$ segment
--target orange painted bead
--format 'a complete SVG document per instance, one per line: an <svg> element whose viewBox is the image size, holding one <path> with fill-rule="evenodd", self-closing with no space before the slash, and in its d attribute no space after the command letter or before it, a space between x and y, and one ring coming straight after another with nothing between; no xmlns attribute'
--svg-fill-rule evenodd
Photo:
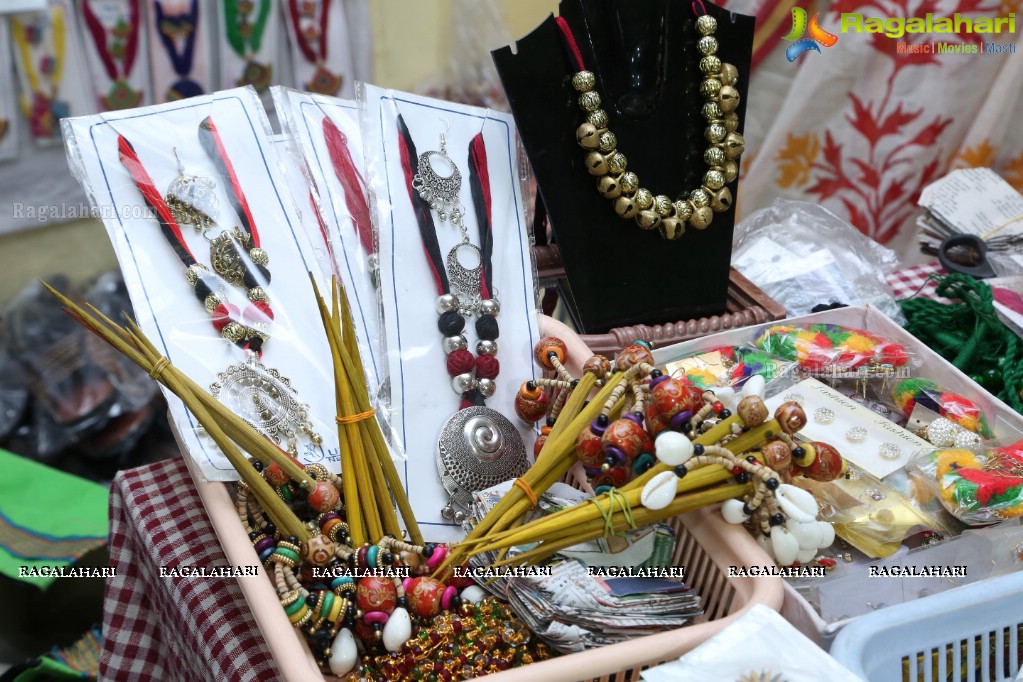
<svg viewBox="0 0 1023 682"><path fill-rule="evenodd" d="M654 359L649 349L642 345L638 344L630 344L621 350L616 357L615 364L616 369L620 371L625 371L636 365L644 363L650 364L654 364Z"/></svg>
<svg viewBox="0 0 1023 682"><path fill-rule="evenodd" d="M441 609L441 601L446 585L440 581L430 577L415 577L409 582L406 594L411 608L421 617L427 618L437 615Z"/></svg>
<svg viewBox="0 0 1023 682"><path fill-rule="evenodd" d="M554 364L549 356L552 353L556 356L559 362L563 362L567 353L567 346L562 340L556 337L549 336L541 339L536 345L534 349L534 356L538 364L548 369L554 369Z"/></svg>
<svg viewBox="0 0 1023 682"><path fill-rule="evenodd" d="M395 586L391 579L382 577L370 576L360 579L356 593L356 603L359 609L365 612L376 611L391 613L397 605L397 594Z"/></svg>

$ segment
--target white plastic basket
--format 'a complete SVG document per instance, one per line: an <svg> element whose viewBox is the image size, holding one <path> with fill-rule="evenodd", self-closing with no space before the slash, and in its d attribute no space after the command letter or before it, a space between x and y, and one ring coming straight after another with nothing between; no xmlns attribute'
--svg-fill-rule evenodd
<svg viewBox="0 0 1023 682"><path fill-rule="evenodd" d="M859 617L840 631L831 647L830 654L853 672L871 682L1004 682L1014 680L1023 665L1023 571L961 587Z"/></svg>

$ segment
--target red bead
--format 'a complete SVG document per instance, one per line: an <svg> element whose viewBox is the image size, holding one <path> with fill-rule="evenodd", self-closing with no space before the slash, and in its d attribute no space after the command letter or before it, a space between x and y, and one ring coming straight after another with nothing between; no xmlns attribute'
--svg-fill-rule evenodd
<svg viewBox="0 0 1023 682"><path fill-rule="evenodd" d="M264 477L269 483L275 487L279 487L289 482L290 478L281 466L277 462L272 462L264 468L263 473Z"/></svg>
<svg viewBox="0 0 1023 682"><path fill-rule="evenodd" d="M364 612L380 611L389 614L395 609L397 601L396 589L391 579L387 578L369 576L359 580L356 593L356 605Z"/></svg>
<svg viewBox="0 0 1023 682"><path fill-rule="evenodd" d="M843 461L839 452L829 444L816 441L812 443L816 456L811 464L804 468L804 475L814 480L825 482L834 480L841 475L843 467Z"/></svg>
<svg viewBox="0 0 1023 682"><path fill-rule="evenodd" d="M669 427L669 424L658 414L656 409L652 403L646 407L646 423L648 434L654 438Z"/></svg>
<svg viewBox="0 0 1023 682"><path fill-rule="evenodd" d="M712 410L714 414L720 414L724 409L724 404L719 401L715 401L712 405Z"/></svg>
<svg viewBox="0 0 1023 682"><path fill-rule="evenodd" d="M218 333L222 331L226 325L238 317L239 311L237 307L232 304L221 304L215 308L211 314L212 318L212 324Z"/></svg>
<svg viewBox="0 0 1023 682"><path fill-rule="evenodd" d="M639 344L631 344L621 350L616 357L615 366L618 371L625 371L634 366L644 363L654 365L654 359L649 349Z"/></svg>
<svg viewBox="0 0 1023 682"><path fill-rule="evenodd" d="M447 584L459 589L463 589L475 584L473 580L466 575L461 576L461 577L453 575L447 579ZM469 566L467 562L462 567L464 573L469 573Z"/></svg>
<svg viewBox="0 0 1023 682"><path fill-rule="evenodd" d="M533 447L534 457L539 457L540 452L547 439L547 435L540 435L536 440Z"/></svg>
<svg viewBox="0 0 1023 682"><path fill-rule="evenodd" d="M516 414L524 421L528 423L532 423L544 418L546 415L549 404L549 399L547 393L542 388L538 387L533 391L528 390L526 383L522 387L516 395L514 402Z"/></svg>
<svg viewBox="0 0 1023 682"><path fill-rule="evenodd" d="M584 364L583 369L584 373L589 373L593 374L599 379L604 379L607 374L611 371L611 364L607 357L600 355L591 356Z"/></svg>
<svg viewBox="0 0 1023 682"><path fill-rule="evenodd" d="M332 511L337 505L340 499L340 494L336 487L329 482L321 481L316 484L313 491L308 495L307 500L309 506L319 512L324 513Z"/></svg>
<svg viewBox="0 0 1023 682"><path fill-rule="evenodd" d="M447 370L450 376L456 376L460 374L471 373L476 363L476 358L471 352L465 349L460 349L454 351L447 356Z"/></svg>
<svg viewBox="0 0 1023 682"><path fill-rule="evenodd" d="M626 460L625 465L630 466L633 459L644 452L653 452L654 448L653 442L643 427L630 419L622 418L616 420L610 424L601 439L604 448L617 447L624 453Z"/></svg>
<svg viewBox="0 0 1023 682"><path fill-rule="evenodd" d="M243 318L247 323L268 323L274 321L274 314L269 304L264 301L255 301L246 307Z"/></svg>
<svg viewBox="0 0 1023 682"><path fill-rule="evenodd" d="M441 609L441 599L446 586L440 581L430 577L415 577L410 582L406 594L411 608L421 617L427 618L438 614Z"/></svg>
<svg viewBox="0 0 1023 682"><path fill-rule="evenodd" d="M593 433L587 425L580 433L577 439L576 446L576 453L579 460L583 465L589 468L600 468L604 460L603 448L600 436Z"/></svg>
<svg viewBox="0 0 1023 682"><path fill-rule="evenodd" d="M837 565L837 561L835 559L828 557L823 557L819 559L815 562L819 565L827 567L834 567Z"/></svg>
<svg viewBox="0 0 1023 682"><path fill-rule="evenodd" d="M737 475L743 472L744 468L740 466L737 465L732 467L730 471L733 475Z"/></svg>
<svg viewBox="0 0 1023 682"><path fill-rule="evenodd" d="M686 379L673 377L659 382L651 391L652 404L663 420L668 421L677 414L683 411L695 412L701 401L700 392Z"/></svg>
<svg viewBox="0 0 1023 682"><path fill-rule="evenodd" d="M476 376L480 379L494 379L498 376L500 369L500 364L497 358L491 355L482 355L476 359Z"/></svg>
<svg viewBox="0 0 1023 682"><path fill-rule="evenodd" d="M627 470L624 466L613 466L592 478L590 482L591 487L596 488L602 485L609 485L616 488L625 485L629 479L629 472L631 468Z"/></svg>
<svg viewBox="0 0 1023 682"><path fill-rule="evenodd" d="M534 356L538 364L548 369L554 369L554 363L546 356L553 352L556 356L559 362L563 362L567 353L567 346L560 338L549 336L541 339L534 348Z"/></svg>

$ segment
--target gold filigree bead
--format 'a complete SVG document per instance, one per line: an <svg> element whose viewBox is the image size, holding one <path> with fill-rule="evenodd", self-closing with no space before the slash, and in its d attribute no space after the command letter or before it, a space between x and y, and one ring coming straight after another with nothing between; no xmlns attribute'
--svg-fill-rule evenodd
<svg viewBox="0 0 1023 682"><path fill-rule="evenodd" d="M713 219L713 210L708 206L704 206L696 209L688 221L689 225L697 229L706 229L711 223Z"/></svg>
<svg viewBox="0 0 1023 682"><path fill-rule="evenodd" d="M636 217L635 221L640 228L646 230L656 229L661 221L661 218L655 211L648 209L646 210L641 210Z"/></svg>
<svg viewBox="0 0 1023 682"><path fill-rule="evenodd" d="M598 152L592 152L586 155L585 165L589 173L596 176L604 175L608 173L608 166L606 156Z"/></svg>
<svg viewBox="0 0 1023 682"><path fill-rule="evenodd" d="M733 160L741 156L744 150L744 139L740 134L733 132L726 135L723 144L723 148L728 159Z"/></svg>
<svg viewBox="0 0 1023 682"><path fill-rule="evenodd" d="M691 201L687 200L679 200L674 203L676 217L683 222L688 220L694 212L695 207Z"/></svg>
<svg viewBox="0 0 1023 682"><path fill-rule="evenodd" d="M732 86L722 86L718 95L717 102L722 112L727 113L734 112L738 106L740 101L740 96L738 90Z"/></svg>
<svg viewBox="0 0 1023 682"><path fill-rule="evenodd" d="M689 196L689 200L696 209L709 206L710 200L710 195L706 190L699 188L691 192Z"/></svg>
<svg viewBox="0 0 1023 682"><path fill-rule="evenodd" d="M593 91L581 93L578 98L579 107L586 112L593 112L601 108L601 97L597 92Z"/></svg>
<svg viewBox="0 0 1023 682"><path fill-rule="evenodd" d="M661 236L666 239L671 240L677 239L683 235L685 230L685 222L676 217L667 217L662 219L658 226Z"/></svg>
<svg viewBox="0 0 1023 682"><path fill-rule="evenodd" d="M709 36L716 32L718 24L715 18L707 14L703 14L696 19L696 28L699 34L703 36Z"/></svg>
<svg viewBox="0 0 1023 682"><path fill-rule="evenodd" d="M728 134L723 125L719 123L711 123L705 130L705 138L713 144L717 144L723 142ZM726 151L726 157L727 155L727 148Z"/></svg>
<svg viewBox="0 0 1023 682"><path fill-rule="evenodd" d="M605 198L610 199L614 199L621 195L622 191L618 177L609 175L604 175L598 181L597 188L599 193Z"/></svg>
<svg viewBox="0 0 1023 682"><path fill-rule="evenodd" d="M639 177L633 172L626 172L620 176L618 180L621 188L621 194L626 195L633 195L639 188Z"/></svg>
<svg viewBox="0 0 1023 682"><path fill-rule="evenodd" d="M739 124L739 118L737 113L732 112L726 114L723 119L723 124L727 132L736 132Z"/></svg>
<svg viewBox="0 0 1023 682"><path fill-rule="evenodd" d="M712 146L707 149L704 154L704 161L709 166L720 166L726 162L726 157L723 149L717 146Z"/></svg>
<svg viewBox="0 0 1023 682"><path fill-rule="evenodd" d="M593 89L596 81L595 76L592 72L583 70L577 73L572 77L572 84L574 89L582 94Z"/></svg>
<svg viewBox="0 0 1023 682"><path fill-rule="evenodd" d="M266 251L258 247L250 250L249 255L252 262L258 265L267 266L269 263L269 257Z"/></svg>
<svg viewBox="0 0 1023 682"><path fill-rule="evenodd" d="M715 78L707 78L702 81L700 87L700 94L707 99L716 97L722 86L721 82Z"/></svg>
<svg viewBox="0 0 1023 682"><path fill-rule="evenodd" d="M614 207L617 214L624 219L630 219L636 216L640 210L632 198L625 196L620 196L615 201Z"/></svg>
<svg viewBox="0 0 1023 682"><path fill-rule="evenodd" d="M227 340L232 343L235 343L244 338L246 331L244 326L236 322L229 322L222 330L221 335Z"/></svg>
<svg viewBox="0 0 1023 682"><path fill-rule="evenodd" d="M653 204L653 195L647 188L639 188L634 195L633 199L640 210L646 210L652 208Z"/></svg>
<svg viewBox="0 0 1023 682"><path fill-rule="evenodd" d="M720 73L719 78L723 85L734 86L738 79L738 70L734 65L727 63L722 63L720 67Z"/></svg>
<svg viewBox="0 0 1023 682"><path fill-rule="evenodd" d="M621 151L616 151L607 156L607 164L608 172L617 175L625 172L627 165L627 158Z"/></svg>
<svg viewBox="0 0 1023 682"><path fill-rule="evenodd" d="M601 152L607 154L615 150L616 148L617 142L615 134L608 130L605 130L599 134L598 145L597 149Z"/></svg>
<svg viewBox="0 0 1023 682"><path fill-rule="evenodd" d="M248 297L250 301L257 302L269 302L269 299L265 291L262 287L254 287L248 291Z"/></svg>
<svg viewBox="0 0 1023 682"><path fill-rule="evenodd" d="M211 293L206 296L204 300L204 307L208 313L212 313L216 308L222 304L222 302L218 295L214 293Z"/></svg>
<svg viewBox="0 0 1023 682"><path fill-rule="evenodd" d="M733 199L731 191L727 187L723 187L713 192L711 200L710 207L714 212L719 213L727 211L732 205Z"/></svg>
<svg viewBox="0 0 1023 682"><path fill-rule="evenodd" d="M587 118L588 122L599 130L607 128L609 121L606 111L600 109L588 113Z"/></svg>
<svg viewBox="0 0 1023 682"><path fill-rule="evenodd" d="M673 215L675 211L673 203L669 197L665 195L658 195L654 197L653 204L653 209L660 217L668 217Z"/></svg>
<svg viewBox="0 0 1023 682"><path fill-rule="evenodd" d="M700 38L697 43L697 51L704 56L710 56L716 54L718 47L718 40L712 36L708 35Z"/></svg>
<svg viewBox="0 0 1023 682"><path fill-rule="evenodd" d="M730 183L736 179L739 171L739 167L736 161L728 160L721 165L721 169L725 177L726 183Z"/></svg>
<svg viewBox="0 0 1023 682"><path fill-rule="evenodd" d="M701 72L706 75L713 75L718 74L721 69L722 63L718 57L712 55L701 58L699 65Z"/></svg>
<svg viewBox="0 0 1023 682"><path fill-rule="evenodd" d="M599 145L599 140L600 134L597 127L590 123L583 123L577 128L576 135L577 142L583 149L595 150Z"/></svg>
<svg viewBox="0 0 1023 682"><path fill-rule="evenodd" d="M200 263L196 263L189 266L186 270L185 276L190 286L194 287L199 279L209 274L208 268L204 265Z"/></svg>
<svg viewBox="0 0 1023 682"><path fill-rule="evenodd" d="M723 187L725 183L725 179L724 174L720 171L712 169L706 172L703 177L703 184L710 190L715 191Z"/></svg>
<svg viewBox="0 0 1023 682"><path fill-rule="evenodd" d="M724 112L718 103L714 101L707 101L701 109L701 115L709 122L716 122L723 118Z"/></svg>

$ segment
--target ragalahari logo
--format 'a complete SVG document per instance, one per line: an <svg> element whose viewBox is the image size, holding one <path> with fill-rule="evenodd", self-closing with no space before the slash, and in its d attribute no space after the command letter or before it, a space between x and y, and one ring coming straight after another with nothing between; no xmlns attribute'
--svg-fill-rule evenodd
<svg viewBox="0 0 1023 682"><path fill-rule="evenodd" d="M786 56L789 62L793 62L803 55L811 51L821 52L820 47L830 48L838 42L838 36L828 32L819 26L817 13L807 22L807 10L795 6L792 10L792 28L789 34L782 39L794 42L786 48ZM810 38L802 38L807 31Z"/></svg>

